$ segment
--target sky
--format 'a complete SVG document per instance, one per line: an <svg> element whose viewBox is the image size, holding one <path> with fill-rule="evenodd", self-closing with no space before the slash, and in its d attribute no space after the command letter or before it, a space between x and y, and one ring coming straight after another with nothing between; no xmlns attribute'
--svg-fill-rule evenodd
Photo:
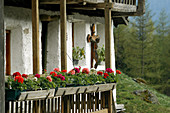
<svg viewBox="0 0 170 113"><path fill-rule="evenodd" d="M168 20L169 18L169 22L170 20L170 0L148 0L148 1L150 5L150 9L151 9L153 14L155 14L153 17L153 19L154 21L158 19L159 17L160 12L162 9L166 9L165 10L167 14L168 16L169 14Z"/></svg>

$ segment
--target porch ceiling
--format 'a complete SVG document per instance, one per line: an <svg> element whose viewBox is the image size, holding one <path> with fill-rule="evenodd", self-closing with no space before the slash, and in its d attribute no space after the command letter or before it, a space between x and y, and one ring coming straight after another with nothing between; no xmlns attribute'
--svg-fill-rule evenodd
<svg viewBox="0 0 170 113"><path fill-rule="evenodd" d="M133 16L136 12L137 7L134 5L130 5L118 3L111 3L107 4L103 2L98 2L99 0L67 0L67 15L72 14L72 12L77 12L82 14L84 12L85 15L91 16L95 16L104 17L104 8L106 7L110 7L112 10L112 17L119 16ZM40 9L42 9L54 11L59 11L60 9L60 4L59 6L60 0L40 0ZM6 6L10 6L23 7L32 9L31 8L31 0L4 0ZM101 1L103 0L100 0Z"/></svg>
<svg viewBox="0 0 170 113"><path fill-rule="evenodd" d="M110 3L108 4L100 2L98 3L99 0L67 0L67 15L72 15L73 13L77 13L90 16L103 17L104 17L104 11L105 7L110 7L112 11L112 18L115 22L114 23L116 27L119 24L126 24L128 23L127 18L128 16L132 16L135 14L136 10L136 6L134 5L129 5L118 3ZM54 11L60 11L60 0L40 0L40 4L39 8L42 9ZM5 6L14 6L19 7L30 8L31 10L31 0L5 0Z"/></svg>

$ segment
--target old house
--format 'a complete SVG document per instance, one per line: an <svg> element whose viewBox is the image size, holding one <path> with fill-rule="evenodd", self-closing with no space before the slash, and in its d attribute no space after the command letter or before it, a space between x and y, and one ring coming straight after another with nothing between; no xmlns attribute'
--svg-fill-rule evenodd
<svg viewBox="0 0 170 113"><path fill-rule="evenodd" d="M85 48L85 54L86 58L84 60L80 61L78 65L89 68L94 67L92 56L92 44L86 40L89 33L91 36L91 27L93 23L95 26L95 35L98 35L100 37L100 41L97 45L100 47L105 44L105 51L106 60L104 65L99 65L97 69L100 70L105 69L105 67L115 69L115 61L114 44L113 27L116 26L116 27L120 24L128 24L128 16L141 16L144 12L144 0L38 0L4 0L4 7L3 4L3 0L0 0L0 31L0 37L3 37L3 32L5 32L4 39L5 48L1 47L0 52L0 67L6 67L0 70L0 75L10 75L15 72L18 71L22 73L31 74L42 73L43 69L47 69L47 73L57 67L61 69L65 69L70 70L73 68L72 55L72 48L77 46ZM3 41L1 38L0 43L3 47ZM0 107L0 113L4 109ZM3 97L1 93L0 101ZM1 80L5 78L1 76ZM1 56L5 55L4 58ZM0 87L4 85L3 83ZM4 24L4 28L2 27ZM0 104L2 105L2 101Z"/></svg>

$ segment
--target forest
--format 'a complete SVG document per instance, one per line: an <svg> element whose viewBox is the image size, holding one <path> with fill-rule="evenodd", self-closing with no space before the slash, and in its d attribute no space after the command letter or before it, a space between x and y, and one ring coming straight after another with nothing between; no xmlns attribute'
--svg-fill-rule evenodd
<svg viewBox="0 0 170 113"><path fill-rule="evenodd" d="M145 80L147 83L160 92L169 96L170 96L170 20L167 13L163 8L159 14L159 18L155 21L151 20L154 15L150 9L150 4L146 3L146 10L144 15L142 16L130 18L130 22L128 26L122 25L121 25L116 28L114 28L115 44L116 58L116 68L120 69L121 70L128 75L134 78L139 78Z"/></svg>

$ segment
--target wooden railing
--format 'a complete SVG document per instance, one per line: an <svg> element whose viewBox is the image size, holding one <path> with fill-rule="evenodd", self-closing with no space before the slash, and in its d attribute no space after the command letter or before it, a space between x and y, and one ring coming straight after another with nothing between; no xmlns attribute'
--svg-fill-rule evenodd
<svg viewBox="0 0 170 113"><path fill-rule="evenodd" d="M104 84L89 86L74 87L58 88L57 92L54 88L54 90L34 91L22 92L18 99L15 101L6 101L6 113L85 113L94 112L98 111L98 113L113 113L111 112L116 113L115 109L114 102L112 96L112 91L115 87L115 83L112 83L108 84Z"/></svg>
<svg viewBox="0 0 170 113"><path fill-rule="evenodd" d="M111 0L114 2L124 4L131 5L135 5L136 7L136 1L138 0Z"/></svg>

